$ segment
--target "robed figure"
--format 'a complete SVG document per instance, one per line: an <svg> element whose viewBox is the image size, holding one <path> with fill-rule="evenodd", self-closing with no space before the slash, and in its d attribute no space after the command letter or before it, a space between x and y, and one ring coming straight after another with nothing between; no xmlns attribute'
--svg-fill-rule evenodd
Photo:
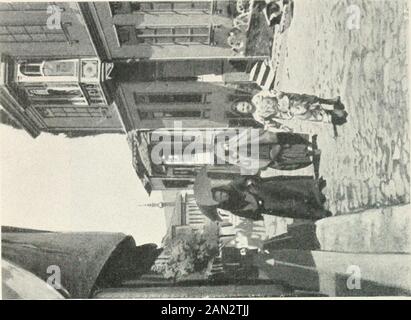
<svg viewBox="0 0 411 320"><path fill-rule="evenodd" d="M218 209L226 210L238 216L254 220L261 220L264 214L272 215L291 218L317 220L330 216L331 212L327 210L324 206L326 199L321 190L327 185L323 178L317 179L311 176L278 176L266 178L257 177L237 176L227 183L216 186L215 187L204 169L199 175L196 180L194 187L194 191L197 203L202 211L213 220L219 220Z"/></svg>

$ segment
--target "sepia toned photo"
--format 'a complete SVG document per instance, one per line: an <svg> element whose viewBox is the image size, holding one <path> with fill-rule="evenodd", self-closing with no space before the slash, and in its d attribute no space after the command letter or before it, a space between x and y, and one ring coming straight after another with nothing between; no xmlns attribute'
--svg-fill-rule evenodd
<svg viewBox="0 0 411 320"><path fill-rule="evenodd" d="M0 187L2 299L50 299L329 298L411 297L411 235L409 97L409 2L405 0L249 0L161 1L106 2L0 2ZM235 314L247 317L250 312L247 304L232 309L216 303L214 307L200 309L178 309L165 303L160 314L194 316Z"/></svg>

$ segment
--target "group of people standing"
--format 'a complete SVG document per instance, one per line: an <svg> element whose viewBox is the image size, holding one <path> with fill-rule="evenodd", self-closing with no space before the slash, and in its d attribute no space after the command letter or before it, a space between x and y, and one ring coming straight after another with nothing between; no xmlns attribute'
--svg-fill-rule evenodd
<svg viewBox="0 0 411 320"><path fill-rule="evenodd" d="M331 212L325 208L326 198L322 192L326 185L326 181L319 175L320 151L317 146L317 135L313 135L311 142L307 135L294 132L291 124L295 121L309 121L315 123L328 123L332 125L335 137L338 136L337 127L346 123L348 114L340 97L326 98L308 94L291 93L272 90L259 90L252 94L252 98L235 101L231 106L231 111L243 117L251 115L261 128L256 139L242 136L233 137L222 149L231 151L236 148L229 148L230 141L235 147L245 140L247 145L258 143L259 153L250 160L259 171L269 168L280 170L296 170L312 165L315 173L311 176L288 176L284 175L262 178L259 174L245 175L240 175L223 185L213 187L205 172L198 176L195 185L195 192L198 204L210 218L217 220L219 217L217 208L227 210L236 215L254 220L262 220L262 214L266 214L292 218L316 220L330 216ZM272 27L279 25L281 33L291 23L294 5L292 0L265 0L263 4L263 12L268 25ZM244 35L238 28L234 28L228 35L228 44L236 51L244 46ZM243 155L238 153L236 157L229 158L229 163L240 167L245 163L250 163L248 155L246 157L248 161L243 161ZM285 23L287 15L290 23Z"/></svg>
<svg viewBox="0 0 411 320"><path fill-rule="evenodd" d="M326 198L322 192L326 185L326 181L319 175L319 167L320 151L317 146L316 135L309 142L308 135L294 133L292 128L286 125L284 120L295 119L301 121L323 122L332 124L334 128L345 123L348 115L344 105L339 97L327 99L312 95L280 92L263 90L258 92L249 100L235 101L231 107L232 111L242 114L251 114L255 120L263 125L265 129L260 129L261 133L258 137L258 141L248 141L248 143L259 143L259 150L267 149L265 162L262 158L256 159L262 164L260 169L273 168L279 170L294 170L314 165L314 176L285 176L285 175L263 178L258 175L248 176L239 176L233 179L227 184L211 189L210 196L216 208L227 210L236 215L254 220L262 220L262 214L266 214L292 218L317 220L332 215L324 206ZM260 152L259 157L263 157Z"/></svg>

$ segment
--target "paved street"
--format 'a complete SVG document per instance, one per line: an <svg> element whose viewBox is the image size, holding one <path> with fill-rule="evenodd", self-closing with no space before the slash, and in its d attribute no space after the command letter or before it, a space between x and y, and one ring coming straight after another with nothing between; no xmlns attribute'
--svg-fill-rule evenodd
<svg viewBox="0 0 411 320"><path fill-rule="evenodd" d="M348 123L339 128L339 137L334 140L332 126L326 124L310 123L293 123L295 130L319 135L318 143L323 152L320 172L327 180L328 185L325 191L330 209L334 215L347 214L369 208L409 203L409 166L410 156L409 151L408 84L406 55L407 5L403 0L390 1L296 0L294 20L283 40L283 47L280 52L281 65L280 70L279 89L284 91L314 94L325 97L334 97L340 95L349 114ZM270 234L284 231L284 219L273 219L269 217L266 221ZM359 21L351 19L353 13L361 13ZM354 21L354 26L349 28L350 22Z"/></svg>

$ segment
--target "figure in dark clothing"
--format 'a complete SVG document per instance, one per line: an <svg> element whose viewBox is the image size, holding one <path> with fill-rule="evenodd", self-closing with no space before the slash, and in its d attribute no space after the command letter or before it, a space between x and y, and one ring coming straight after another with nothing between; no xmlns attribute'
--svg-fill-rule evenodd
<svg viewBox="0 0 411 320"><path fill-rule="evenodd" d="M263 214L292 218L316 220L330 216L330 212L324 208L325 197L321 191L326 185L325 180L321 179L317 180L310 176L278 176L267 178L258 178L248 179L244 177L235 178L230 184L221 187L213 188L212 192L214 200L219 203L218 208L224 209L229 211L236 215L254 220L261 220Z"/></svg>
<svg viewBox="0 0 411 320"><path fill-rule="evenodd" d="M243 163L247 163L247 160L252 159L253 165L260 170L270 167L279 170L294 170L303 168L316 163L321 153L317 146L317 135L313 135L311 143L308 139L309 135L285 132L272 132L268 130L259 129L248 129L240 132L239 134L232 137L227 141L222 139L215 139L221 143L224 143L224 147L216 150L216 155L221 158L225 156L217 150L229 150L232 156L224 158L230 163L241 167ZM258 145L258 153L244 154L235 150L252 150L252 145ZM252 135L252 130L257 134Z"/></svg>

